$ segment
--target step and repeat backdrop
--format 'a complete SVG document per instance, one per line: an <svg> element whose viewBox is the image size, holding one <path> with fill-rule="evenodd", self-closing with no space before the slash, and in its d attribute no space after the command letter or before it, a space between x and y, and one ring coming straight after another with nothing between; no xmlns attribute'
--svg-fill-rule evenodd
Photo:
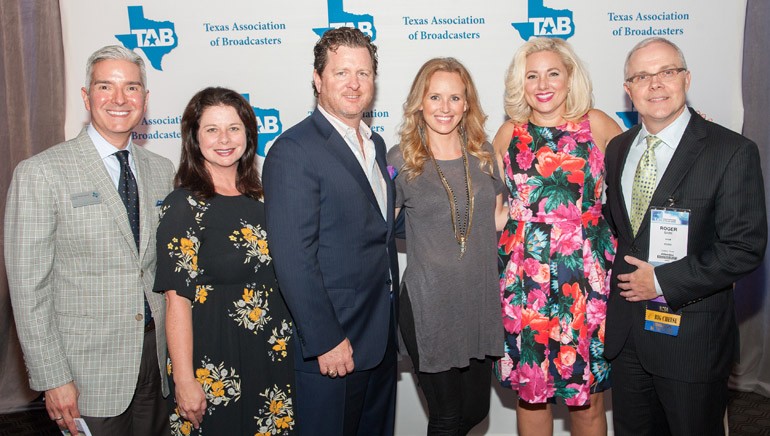
<svg viewBox="0 0 770 436"><path fill-rule="evenodd" d="M121 44L145 58L150 94L148 111L133 135L133 141L178 163L181 139L179 132L182 111L192 95L205 86L226 86L241 92L251 103L259 122L259 154L264 157L278 135L308 115L316 107L311 86L314 44L322 33L332 27L354 26L371 36L380 51L376 99L365 115L367 123L393 147L397 142L402 106L417 69L431 57L452 56L464 63L474 77L488 119L486 129L491 138L505 118L502 103L504 74L516 49L531 36L546 36L567 39L585 63L593 81L596 107L611 115L624 129L636 124L638 116L622 89L625 54L635 43L649 36L664 36L676 42L684 51L692 77L688 103L717 122L740 132L743 115L741 92L742 50L746 1L742 0L726 3L720 0L657 0L635 1L599 0L420 0L301 0L289 1L221 0L113 1L69 0L61 2L66 62L66 137L74 137L89 119L80 96L88 56L102 45ZM403 362L399 386L397 434L401 435L424 434L427 418L408 364ZM476 429L479 434L515 434L515 394L494 389L489 420ZM564 412L557 412L556 434L569 434Z"/></svg>

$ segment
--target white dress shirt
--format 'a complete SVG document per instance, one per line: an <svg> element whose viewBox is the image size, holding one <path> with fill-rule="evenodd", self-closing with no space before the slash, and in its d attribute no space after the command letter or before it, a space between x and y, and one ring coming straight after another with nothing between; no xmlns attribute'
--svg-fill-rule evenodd
<svg viewBox="0 0 770 436"><path fill-rule="evenodd" d="M87 132L101 158L110 177L117 190L120 176L120 164L115 153L120 150L103 138L93 126L91 123L87 128ZM132 149L133 145L130 139L125 149L129 151L129 166L138 184L138 179L134 161Z"/></svg>

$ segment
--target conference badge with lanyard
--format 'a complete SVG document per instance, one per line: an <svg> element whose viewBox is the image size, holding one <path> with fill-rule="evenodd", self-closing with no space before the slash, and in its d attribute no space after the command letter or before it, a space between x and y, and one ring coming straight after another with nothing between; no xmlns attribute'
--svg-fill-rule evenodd
<svg viewBox="0 0 770 436"><path fill-rule="evenodd" d="M690 211L686 209L670 208L651 208L650 246L648 262L654 266L658 266L684 258L687 254L687 247ZM674 311L667 304L663 295L647 302L645 317L645 330L677 337L682 318L682 310Z"/></svg>

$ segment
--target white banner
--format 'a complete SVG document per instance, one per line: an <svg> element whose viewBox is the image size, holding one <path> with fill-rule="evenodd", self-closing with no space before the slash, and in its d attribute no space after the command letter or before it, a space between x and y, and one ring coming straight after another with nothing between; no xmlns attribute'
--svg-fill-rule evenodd
<svg viewBox="0 0 770 436"><path fill-rule="evenodd" d="M496 0L480 1L434 0L410 1L316 0L276 1L232 0L213 2L205 0L123 1L63 0L61 5L66 63L66 137L75 137L88 118L80 96L88 56L100 46L119 43L138 52L147 62L149 110L134 135L134 141L178 163L181 139L179 133L182 110L193 94L206 86L228 86L247 96L260 121L260 152L263 156L278 135L308 115L315 105L311 85L314 44L325 29L349 24L371 35L380 52L376 99L367 117L373 129L384 137L389 146L396 145L402 105L417 69L431 57L452 56L464 63L474 77L485 112L489 115L486 131L492 136L505 118L502 103L504 74L517 47L531 35L567 38L587 66L593 81L596 107L611 115L625 129L636 123L637 116L622 88L624 56L635 43L651 35L668 37L682 48L693 76L688 103L719 123L740 132L743 116L741 92L743 31L746 0L726 3L720 0L647 0L643 2L600 0ZM398 394L398 435L424 434L427 420L411 375L403 371ZM488 434L515 434L515 395L495 390L488 424L477 427ZM555 433L568 434L567 426L556 422Z"/></svg>

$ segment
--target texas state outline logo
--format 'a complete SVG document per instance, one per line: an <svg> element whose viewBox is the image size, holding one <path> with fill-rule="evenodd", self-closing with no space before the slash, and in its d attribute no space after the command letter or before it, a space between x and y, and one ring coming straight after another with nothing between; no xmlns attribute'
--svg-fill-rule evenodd
<svg viewBox="0 0 770 436"><path fill-rule="evenodd" d="M127 6L128 15L129 33L113 35L126 47L131 50L140 49L149 61L152 67L157 70L162 71L162 61L164 56L168 54L178 46L178 37L175 31L175 26L173 22L169 21L158 21L146 18L143 10L143 6Z"/></svg>
<svg viewBox="0 0 770 436"><path fill-rule="evenodd" d="M522 39L526 41L533 37L553 37L566 40L574 35L575 31L575 25L573 19L573 11L566 9L555 9L544 6L544 0L528 0L528 18L527 22L510 23L518 32Z"/></svg>
<svg viewBox="0 0 770 436"><path fill-rule="evenodd" d="M266 156L268 149L268 145L278 137L283 131L279 110L274 108L263 108L252 106L254 112L257 120L258 128L258 141L257 154L262 157ZM241 95L250 103L250 93L242 93Z"/></svg>
<svg viewBox="0 0 770 436"><path fill-rule="evenodd" d="M341 27L348 27L357 28L370 37L373 42L376 38L376 29L374 25L374 20L372 15L366 14L355 14L344 11L343 4L343 0L327 0L328 18L328 27L313 28L313 30L320 38L328 30Z"/></svg>

